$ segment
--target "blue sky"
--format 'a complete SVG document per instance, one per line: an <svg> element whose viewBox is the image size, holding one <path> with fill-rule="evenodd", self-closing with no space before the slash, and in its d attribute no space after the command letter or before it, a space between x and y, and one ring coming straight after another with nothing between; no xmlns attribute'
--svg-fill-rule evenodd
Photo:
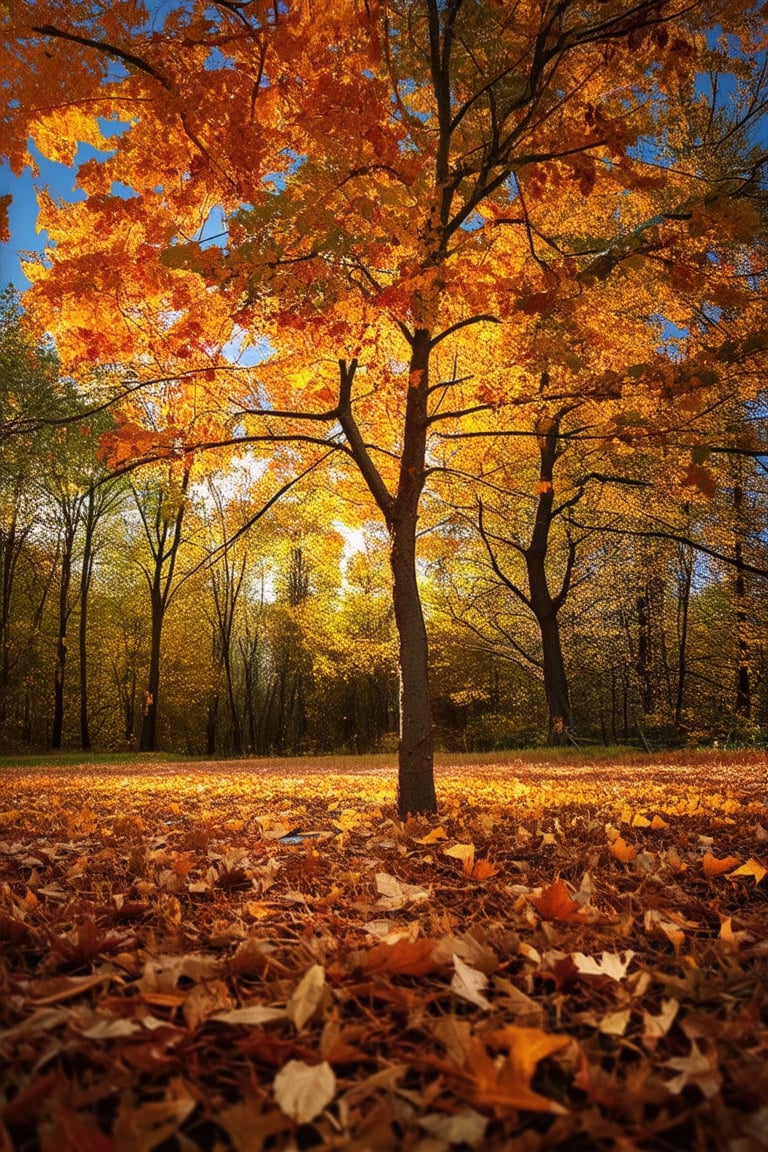
<svg viewBox="0 0 768 1152"><path fill-rule="evenodd" d="M20 178L13 177L6 160L0 167L0 195L11 193L13 198L9 211L11 242L7 244L0 244L0 287L4 287L10 282L22 291L29 285L21 270L18 251L22 249L32 249L39 246L43 238L37 234L35 224L37 208L31 173L28 167Z"/></svg>

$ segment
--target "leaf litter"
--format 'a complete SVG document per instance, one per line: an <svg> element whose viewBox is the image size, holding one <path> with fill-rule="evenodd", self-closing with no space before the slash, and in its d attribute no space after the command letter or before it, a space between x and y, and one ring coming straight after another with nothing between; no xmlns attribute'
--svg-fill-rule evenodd
<svg viewBox="0 0 768 1152"><path fill-rule="evenodd" d="M397 820L392 769L334 772L316 761L295 774L281 764L176 764L137 768L5 770L0 828L0 1144L1 1152L158 1152L374 1149L440 1152L485 1149L695 1148L750 1152L766 1148L768 1114L768 819L765 758L719 756L611 765L505 763L440 770L440 818Z"/></svg>

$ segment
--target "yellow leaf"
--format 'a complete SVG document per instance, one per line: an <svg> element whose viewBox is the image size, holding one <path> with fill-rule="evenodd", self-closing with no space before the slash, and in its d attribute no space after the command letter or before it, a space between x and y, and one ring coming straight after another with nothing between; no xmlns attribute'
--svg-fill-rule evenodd
<svg viewBox="0 0 768 1152"><path fill-rule="evenodd" d="M750 875L755 878L755 883L759 884L766 874L767 869L757 861L750 857L743 865L729 874L729 878L743 875L747 876Z"/></svg>
<svg viewBox="0 0 768 1152"><path fill-rule="evenodd" d="M650 826L652 829L657 830L663 829L669 827L669 823L664 820L658 815L654 815L653 819Z"/></svg>
<svg viewBox="0 0 768 1152"><path fill-rule="evenodd" d="M610 846L611 854L622 862L626 863L634 859L638 852L638 848L625 842L623 838L619 835Z"/></svg>
<svg viewBox="0 0 768 1152"><path fill-rule="evenodd" d="M74 161L79 143L86 143L98 149L109 148L109 143L103 135L94 116L89 115L72 103L37 116L30 126L30 133L38 150L48 159L69 165Z"/></svg>
<svg viewBox="0 0 768 1152"><path fill-rule="evenodd" d="M437 827L424 836L417 839L416 842L421 844L430 845L449 838L447 834L442 826Z"/></svg>
<svg viewBox="0 0 768 1152"><path fill-rule="evenodd" d="M474 865L475 851L475 847L473 843L464 844L460 843L443 850L444 855L461 860L465 874L470 875Z"/></svg>
<svg viewBox="0 0 768 1152"><path fill-rule="evenodd" d="M636 813L632 820L632 826L637 827L651 827L651 822L645 816L640 813Z"/></svg>

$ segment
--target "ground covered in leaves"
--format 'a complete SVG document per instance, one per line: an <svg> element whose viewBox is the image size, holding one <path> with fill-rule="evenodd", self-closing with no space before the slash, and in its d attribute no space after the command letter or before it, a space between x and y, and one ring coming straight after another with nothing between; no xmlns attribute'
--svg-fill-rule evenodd
<svg viewBox="0 0 768 1152"><path fill-rule="evenodd" d="M768 819L765 756L746 754L593 762L455 764L438 769L440 817L399 822L394 808L394 769L334 763L160 764L0 769L0 1151L141 1152L148 1150L408 1150L707 1149L749 1152L768 1147Z"/></svg>

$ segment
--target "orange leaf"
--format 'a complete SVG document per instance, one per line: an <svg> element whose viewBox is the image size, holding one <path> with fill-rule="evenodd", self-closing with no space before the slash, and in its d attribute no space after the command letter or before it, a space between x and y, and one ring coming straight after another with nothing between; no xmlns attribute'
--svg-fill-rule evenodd
<svg viewBox="0 0 768 1152"><path fill-rule="evenodd" d="M493 1033L488 1039L491 1046L507 1050L508 1054L501 1066L489 1055L485 1046L479 1038L473 1036L467 1047L466 1067L470 1069L474 1085L473 1098L478 1105L492 1107L499 1116L509 1111L521 1109L531 1111L563 1113L564 1109L554 1101L534 1091L530 1085L539 1062L568 1045L571 1039L563 1035L550 1035L536 1028L525 1028L510 1025Z"/></svg>
<svg viewBox="0 0 768 1152"><path fill-rule="evenodd" d="M541 896L531 901L543 920L552 920L575 921L584 919L584 910L571 896L565 883L562 879L558 879L542 892Z"/></svg>
<svg viewBox="0 0 768 1152"><path fill-rule="evenodd" d="M623 838L619 836L611 843L610 848L611 853L620 861L626 863L634 859L638 852L638 847L628 844Z"/></svg>
<svg viewBox="0 0 768 1152"><path fill-rule="evenodd" d="M476 861L471 871L472 878L479 880L486 879L495 875L499 872L499 867L489 859L485 858Z"/></svg>
<svg viewBox="0 0 768 1152"><path fill-rule="evenodd" d="M734 856L727 856L721 859L716 858L713 854L708 852L703 858L702 863L702 867L705 875L709 877L716 876L729 871L740 864L740 859Z"/></svg>
<svg viewBox="0 0 768 1152"><path fill-rule="evenodd" d="M424 938L413 941L402 939L391 945L382 943L372 948L364 957L361 966L363 971L369 974L382 974L420 976L432 973L439 967L432 955L436 941Z"/></svg>
<svg viewBox="0 0 768 1152"><path fill-rule="evenodd" d="M9 208L12 201L12 194L5 194L0 197L0 243L7 243L10 239L9 216Z"/></svg>

